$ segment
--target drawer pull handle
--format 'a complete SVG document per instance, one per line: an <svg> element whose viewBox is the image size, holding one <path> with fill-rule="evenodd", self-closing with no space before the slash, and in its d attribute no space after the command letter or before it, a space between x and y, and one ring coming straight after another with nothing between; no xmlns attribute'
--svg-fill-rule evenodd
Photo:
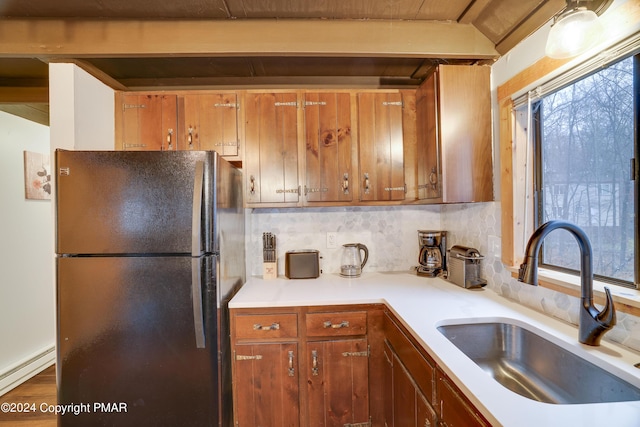
<svg viewBox="0 0 640 427"><path fill-rule="evenodd" d="M317 376L319 371L318 364L318 355L316 350L313 350L312 353L312 374L313 376Z"/></svg>
<svg viewBox="0 0 640 427"><path fill-rule="evenodd" d="M347 328L349 327L349 322L347 321L342 321L341 323L337 324L332 324L332 322L330 321L325 321L323 324L324 328L330 328L334 329Z"/></svg>
<svg viewBox="0 0 640 427"><path fill-rule="evenodd" d="M249 360L260 360L264 357L261 355L248 356L246 355L236 355L236 360L240 361Z"/></svg>
<svg viewBox="0 0 640 427"><path fill-rule="evenodd" d="M254 330L260 330L267 331L274 330L278 330L281 328L280 327L279 323L274 323L268 326L263 326L260 324L254 324L253 327Z"/></svg>
<svg viewBox="0 0 640 427"><path fill-rule="evenodd" d="M288 375L291 377L293 377L295 373L295 371L293 363L294 356L293 351L288 351L288 364L289 362Z"/></svg>

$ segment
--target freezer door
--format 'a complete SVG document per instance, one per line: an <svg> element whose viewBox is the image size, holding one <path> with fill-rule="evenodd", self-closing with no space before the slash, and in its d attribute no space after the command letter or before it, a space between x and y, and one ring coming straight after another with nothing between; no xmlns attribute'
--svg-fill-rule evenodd
<svg viewBox="0 0 640 427"><path fill-rule="evenodd" d="M71 151L58 150L56 154L57 254L151 254L168 253L182 254L191 253L193 248L192 239L194 216L201 222L200 235L201 241L199 246L203 252L214 252L215 186L218 157L216 152L159 152ZM194 188L201 181L202 191L194 196ZM194 211L194 205L199 198L201 203L200 211ZM203 165L202 175L195 173L199 162Z"/></svg>
<svg viewBox="0 0 640 427"><path fill-rule="evenodd" d="M78 415L71 414L60 416L60 426L114 425L121 426L214 426L218 426L218 356L215 276L216 278L216 257L200 257L202 284L202 319L195 318L191 281L192 273L192 257L74 257L57 259L58 361L58 403L62 405L74 403L88 403L91 409ZM195 335L196 322L203 323L206 348L198 348Z"/></svg>

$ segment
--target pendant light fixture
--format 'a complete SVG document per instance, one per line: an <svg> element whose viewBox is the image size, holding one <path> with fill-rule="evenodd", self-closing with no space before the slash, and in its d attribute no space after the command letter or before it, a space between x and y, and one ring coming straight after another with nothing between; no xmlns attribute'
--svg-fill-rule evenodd
<svg viewBox="0 0 640 427"><path fill-rule="evenodd" d="M612 1L586 0L566 0L566 7L554 17L545 50L546 55L555 59L569 58L583 53L593 46L600 40L603 33L602 25L598 20L597 10L601 14Z"/></svg>

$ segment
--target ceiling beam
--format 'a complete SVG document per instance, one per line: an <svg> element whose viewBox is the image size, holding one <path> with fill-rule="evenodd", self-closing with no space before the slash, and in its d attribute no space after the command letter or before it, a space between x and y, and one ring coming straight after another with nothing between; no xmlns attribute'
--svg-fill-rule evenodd
<svg viewBox="0 0 640 427"><path fill-rule="evenodd" d="M142 21L94 20L5 19L0 26L0 57L36 57L45 60L69 57L213 56L317 56L455 58L496 59L499 55L492 42L471 25L452 22L369 20L254 20L188 21L184 20Z"/></svg>
<svg viewBox="0 0 640 427"><path fill-rule="evenodd" d="M11 87L4 86L0 86L0 104L38 103L49 103L49 94L47 86L33 87L19 87L15 86Z"/></svg>

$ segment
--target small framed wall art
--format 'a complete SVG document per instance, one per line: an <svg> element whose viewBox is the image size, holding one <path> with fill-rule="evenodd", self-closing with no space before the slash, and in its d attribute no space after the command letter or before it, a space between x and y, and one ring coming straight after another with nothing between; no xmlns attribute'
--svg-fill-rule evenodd
<svg viewBox="0 0 640 427"><path fill-rule="evenodd" d="M25 189L25 199L51 200L51 185L50 158L49 154L46 154L24 151L24 167Z"/></svg>

